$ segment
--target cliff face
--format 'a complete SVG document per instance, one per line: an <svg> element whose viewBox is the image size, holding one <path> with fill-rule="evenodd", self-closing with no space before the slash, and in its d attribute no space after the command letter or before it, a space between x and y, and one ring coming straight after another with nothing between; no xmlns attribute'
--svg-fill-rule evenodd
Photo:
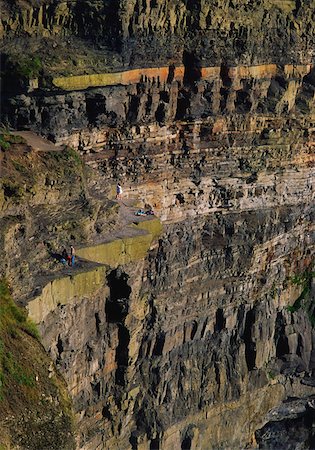
<svg viewBox="0 0 315 450"><path fill-rule="evenodd" d="M308 62L313 57L314 45L313 0L264 0L257 2L249 0L235 0L228 2L224 0L153 0L137 0L91 1L87 0L63 1L44 0L8 3L2 0L2 16L0 33L10 41L10 36L23 33L23 40L36 47L36 37L43 37L51 48L49 56L37 44L37 49L47 61L54 55L58 60L58 48L53 42L61 45L65 37L68 42L64 51L70 46L77 50L62 69L67 70L72 66L72 59L76 59L83 66L89 63L85 57L89 52L95 64L107 67L148 66L154 64L177 63L182 60L184 49L186 58L197 56L204 65L215 65L225 62L229 64L255 64L263 62L273 62L277 64ZM85 48L79 43L83 40ZM51 37L58 38L52 42Z"/></svg>
<svg viewBox="0 0 315 450"><path fill-rule="evenodd" d="M0 200L2 215L2 270L15 284L15 295L39 325L44 347L64 377L72 397L77 421L77 448L188 449L224 448L250 445L268 448L269 430L284 425L265 424L275 416L266 414L291 396L304 397L313 395L314 346L313 275L314 247L314 128L313 8L311 1L271 1L136 2L41 2L11 6L2 20L7 67L4 72L2 120L16 129L29 129L80 151L64 150L39 141L37 151L17 142L1 154L4 183ZM22 36L41 52L42 45L51 45L53 60L42 59L40 68L9 83L10 63L18 54ZM76 244L80 258L76 271L64 271L47 257L70 240ZM152 207L160 220L141 220L134 215L135 207ZM293 420L305 445L314 438L299 416ZM123 181L124 203L117 204L113 201L116 180ZM62 69L68 53L76 47L70 72ZM314 421L311 413L307 415L307 427ZM93 68L86 63L99 58Z"/></svg>

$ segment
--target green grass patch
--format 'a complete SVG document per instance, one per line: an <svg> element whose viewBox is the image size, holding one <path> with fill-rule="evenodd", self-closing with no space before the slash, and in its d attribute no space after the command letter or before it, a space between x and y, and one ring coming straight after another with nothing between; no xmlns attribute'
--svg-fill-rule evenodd
<svg viewBox="0 0 315 450"><path fill-rule="evenodd" d="M18 79L24 78L25 79L32 79L37 78L40 74L43 66L41 59L37 56L26 56L18 58L18 60L11 58L7 59L5 66L3 70L6 76Z"/></svg>
<svg viewBox="0 0 315 450"><path fill-rule="evenodd" d="M34 323L28 319L26 311L16 305L11 296L9 288L5 280L0 278L0 400L3 400L6 388L10 383L14 382L22 386L33 387L35 382L34 374L18 360L19 355L14 354L9 343L15 339L23 339L23 332L28 334L34 338L39 339L39 333Z"/></svg>
<svg viewBox="0 0 315 450"><path fill-rule="evenodd" d="M81 166L82 164L82 160L78 152L77 151L70 147L66 147L61 151L53 151L47 152L47 156L51 159L59 163L67 162L70 163L75 166Z"/></svg>
<svg viewBox="0 0 315 450"><path fill-rule="evenodd" d="M11 145L14 144L22 144L26 143L25 139L23 137L16 135L11 134L9 131L4 128L0 128L0 145L1 149L5 151L10 149Z"/></svg>
<svg viewBox="0 0 315 450"><path fill-rule="evenodd" d="M4 193L4 197L11 200L16 201L20 200L24 195L24 191L22 187L18 184L7 179L2 180L2 185Z"/></svg>
<svg viewBox="0 0 315 450"><path fill-rule="evenodd" d="M16 171L23 175L27 175L29 174L29 170L22 164L20 162L13 160L12 159L12 163Z"/></svg>
<svg viewBox="0 0 315 450"><path fill-rule="evenodd" d="M9 141L6 139L6 135L2 134L0 134L0 145L1 149L5 151L9 149L11 145Z"/></svg>

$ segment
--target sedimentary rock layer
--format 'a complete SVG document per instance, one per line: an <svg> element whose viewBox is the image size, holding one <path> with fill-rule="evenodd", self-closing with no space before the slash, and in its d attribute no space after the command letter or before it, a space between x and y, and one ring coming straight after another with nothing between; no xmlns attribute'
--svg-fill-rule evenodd
<svg viewBox="0 0 315 450"><path fill-rule="evenodd" d="M223 62L231 64L272 62L278 64L308 62L314 55L313 0L307 0L265 0L257 2L235 0L228 2L224 0L173 1L165 0L149 1L131 0L100 1L79 0L75 1L55 1L21 2L17 1L12 4L2 0L2 15L0 33L5 38L22 34L30 43L35 38L42 37L48 39L53 36L58 38L63 36L84 39L87 48L91 47L90 42L99 45L103 52L103 66L139 66L165 63L182 61L184 50L186 60L198 58L206 65L214 65ZM56 54L60 53L60 49L52 47L51 51Z"/></svg>
<svg viewBox="0 0 315 450"><path fill-rule="evenodd" d="M14 76L2 98L2 120L14 129L27 128L79 151L83 161L78 164L72 152L49 154L46 165L34 152L29 156L41 169L37 181L26 189L23 206L10 197L9 183L0 198L4 221L4 255L1 265L16 283L16 293L39 323L44 346L68 384L76 414L78 432L77 447L81 449L203 449L255 445L255 431L269 419L264 414L290 396L308 396L313 393L314 349L313 267L314 255L314 100L313 9L311 1L165 1L133 2L36 2L8 8L2 22L7 61L18 53L20 36L27 32L30 47L51 49L52 60L43 59L39 70L25 71L18 88ZM87 288L82 288L81 275L58 277L58 282L46 276L47 286L39 296L35 288L41 270L29 265L28 287L19 266L34 241L38 246L38 261L43 261L47 250L65 243L69 235L81 248L78 252L91 261L83 272ZM153 208L164 226L148 237L145 230L131 259L114 249L109 256L105 248L126 245L125 241L113 244L108 237L123 222L113 202L113 188L118 180L123 184L124 200L136 199L140 208ZM78 52L65 70L63 51L70 52L77 46ZM38 304L47 298L48 306L38 315ZM55 282L60 294L47 297ZM14 72L4 71L6 82ZM84 47L86 59L77 56ZM52 159L60 163L59 167L49 163ZM48 237L41 223L47 224ZM86 61L98 61L90 67ZM119 212L127 206L121 202Z"/></svg>

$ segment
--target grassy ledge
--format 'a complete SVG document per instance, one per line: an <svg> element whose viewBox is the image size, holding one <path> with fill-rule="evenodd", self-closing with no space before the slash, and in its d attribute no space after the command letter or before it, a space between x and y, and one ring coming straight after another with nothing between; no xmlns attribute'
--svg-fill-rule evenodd
<svg viewBox="0 0 315 450"><path fill-rule="evenodd" d="M74 448L73 417L71 403L63 380L56 371L52 363L39 341L39 333L33 322L28 319L25 311L14 303L6 280L0 278L0 448L27 448L31 450L37 450L41 448L50 448L56 450L62 448L69 450Z"/></svg>

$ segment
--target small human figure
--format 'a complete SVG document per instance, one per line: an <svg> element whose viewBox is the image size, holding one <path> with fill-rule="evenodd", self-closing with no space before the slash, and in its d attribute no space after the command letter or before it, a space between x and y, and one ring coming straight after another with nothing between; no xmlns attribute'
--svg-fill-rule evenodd
<svg viewBox="0 0 315 450"><path fill-rule="evenodd" d="M75 250L73 246L71 246L70 249L71 263L69 264L73 267L75 264Z"/></svg>
<svg viewBox="0 0 315 450"><path fill-rule="evenodd" d="M120 200L122 197L122 193L123 191L121 185L118 183L116 187L116 199Z"/></svg>

